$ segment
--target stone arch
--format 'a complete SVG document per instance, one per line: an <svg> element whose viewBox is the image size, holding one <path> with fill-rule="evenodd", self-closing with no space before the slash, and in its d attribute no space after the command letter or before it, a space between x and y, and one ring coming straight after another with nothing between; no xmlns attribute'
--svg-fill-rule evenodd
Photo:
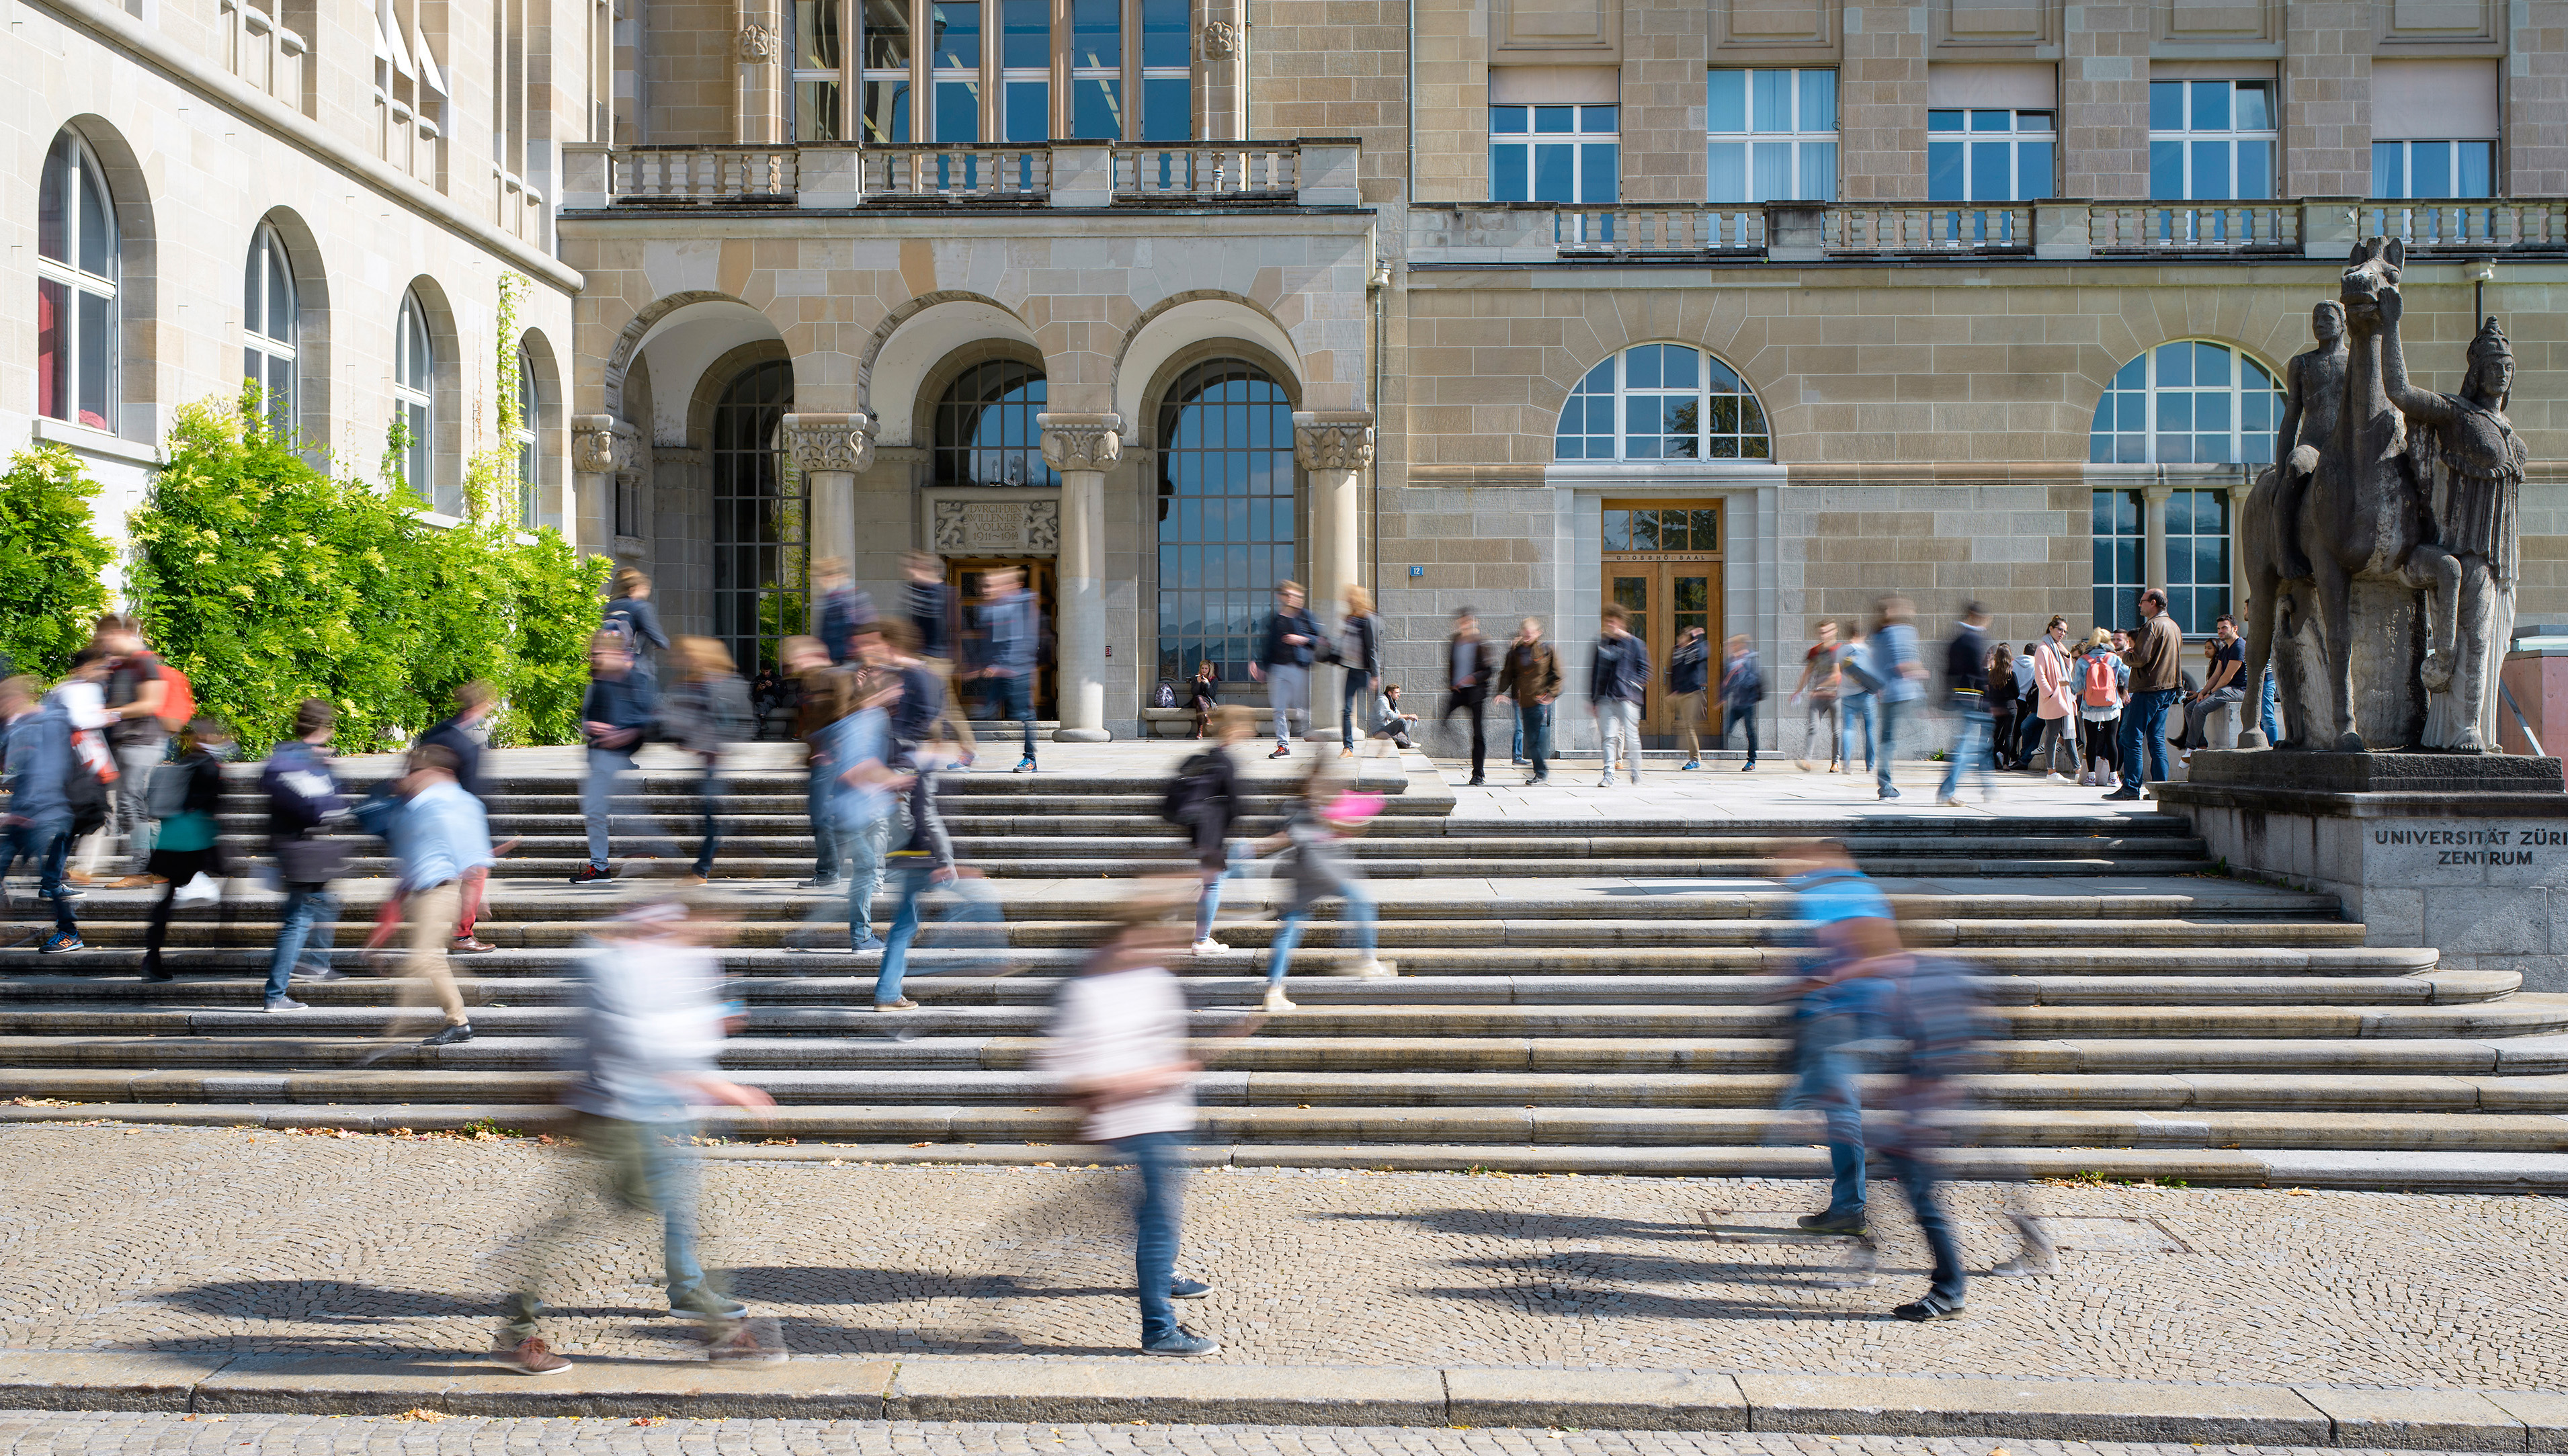
<svg viewBox="0 0 2568 1456"><path fill-rule="evenodd" d="M2180 334L2138 349L2096 384L2088 432L2087 463L2162 464L2267 464L2280 418L2285 380L2283 372L2246 346L2221 337ZM2207 397L2219 399L2220 419L2216 431L2206 431L2196 412ZM2196 377L2206 351L2221 360L2219 384L2206 384ZM2162 458L2162 439L2181 437L2189 442L2179 459ZM2199 446L2209 434L2226 436L2227 447L2208 459ZM2181 424L2166 420L2166 406L2181 396L2186 407ZM2141 413L2136 422L2121 419L2135 408Z"/></svg>
<svg viewBox="0 0 2568 1456"><path fill-rule="evenodd" d="M566 471L568 454L567 426L568 417L564 371L550 340L539 329L529 328L521 333L518 346L534 385L536 416L525 423L534 435L537 469L536 525L560 525L564 515L563 503L568 487Z"/></svg>
<svg viewBox="0 0 2568 1456"><path fill-rule="evenodd" d="M1622 403L1627 390L1658 391L1660 377L1636 378L1636 366L1659 367L1665 360L1656 351L1673 348L1701 356L1692 384L1702 416L1695 424L1702 454L1687 456L1642 455L1640 459L1674 458L1703 462L1727 460L1773 463L1780 434L1754 380L1711 346L1681 337L1645 337L1617 347L1588 365L1571 385L1559 394L1551 416L1552 461L1627 461L1626 420ZM1605 454L1594 453L1599 439L1608 445ZM1574 407L1581 413L1574 422L1569 416Z"/></svg>
<svg viewBox="0 0 2568 1456"><path fill-rule="evenodd" d="M1138 393L1137 413L1124 415L1126 446L1148 449L1158 448L1160 420L1170 391L1196 366L1231 359L1258 369L1281 389L1294 410L1306 408L1300 381L1290 364L1265 347L1233 337L1213 337L1188 342L1162 357Z"/></svg>
<svg viewBox="0 0 2568 1456"><path fill-rule="evenodd" d="M431 481L426 489L413 482L420 494L434 503L439 489L450 486L460 495L467 463L466 405L464 351L452 303L443 286L431 275L421 274L405 285L404 295L417 297L436 355L432 397ZM384 398L392 398L392 371L395 349L385 348L378 357L385 361ZM398 329L402 297L397 296L380 325L389 333Z"/></svg>
<svg viewBox="0 0 2568 1456"><path fill-rule="evenodd" d="M251 237L261 225L273 228L284 248L295 291L297 337L294 341L296 358L297 424L307 439L318 442L329 439L333 405L332 312L327 274L316 234L295 208L281 204L270 208L252 223Z"/></svg>
<svg viewBox="0 0 2568 1456"><path fill-rule="evenodd" d="M781 339L752 341L737 346L706 364L697 376L685 406L685 439L691 447L698 447L709 438L712 412L734 382L751 368L776 361L794 362L790 351Z"/></svg>
<svg viewBox="0 0 2568 1456"><path fill-rule="evenodd" d="M1034 331L1017 311L984 295L962 291L944 291L916 297L892 312L873 332L858 363L858 407L874 419L879 443L893 446L925 443L918 430L937 396L931 389L931 378L944 371L933 387L938 392L968 365L1001 355L992 353L969 359L958 358L967 351L1005 341L1023 350L1018 356L1051 370Z"/></svg>
<svg viewBox="0 0 2568 1456"><path fill-rule="evenodd" d="M635 425L655 446L684 447L700 441L701 434L692 427L689 413L700 379L716 361L747 345L770 343L785 350L782 334L764 312L728 294L673 295L645 311L652 322L633 336L633 348L617 368L618 387L610 398L610 413ZM635 409L646 402L632 398L627 386L637 369L648 382L646 418L636 418ZM659 306L680 298L686 300L668 308Z"/></svg>
<svg viewBox="0 0 2568 1456"><path fill-rule="evenodd" d="M1300 409L1305 375L1301 354L1290 333L1266 309L1240 295L1217 290L1198 290L1174 295L1151 306L1126 331L1114 361L1111 389L1116 411L1124 417L1127 438L1156 430L1149 418L1166 386L1184 367L1171 368L1169 361L1184 353L1188 365L1216 356L1201 352L1201 346L1225 340L1248 351L1239 356L1256 363L1292 395Z"/></svg>
<svg viewBox="0 0 2568 1456"><path fill-rule="evenodd" d="M648 336L663 318L692 304L711 302L743 303L736 296L717 290L693 290L664 295L637 311L620 330L603 357L603 413L623 419L623 387L628 372Z"/></svg>
<svg viewBox="0 0 2568 1456"><path fill-rule="evenodd" d="M154 408L162 397L157 336L158 296L158 246L157 221L146 167L121 131L101 115L86 113L66 118L58 127L41 134L47 149L64 131L78 137L94 153L116 212L118 278L116 284L118 366L113 398L118 410L113 432L128 438L149 439L159 433ZM20 174L31 178L42 175L41 155Z"/></svg>

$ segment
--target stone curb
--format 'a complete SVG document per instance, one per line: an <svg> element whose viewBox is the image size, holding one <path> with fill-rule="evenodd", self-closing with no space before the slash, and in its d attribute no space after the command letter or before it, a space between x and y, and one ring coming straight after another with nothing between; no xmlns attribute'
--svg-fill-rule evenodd
<svg viewBox="0 0 2568 1456"><path fill-rule="evenodd" d="M1536 1368L1243 1367L1128 1359L981 1360L806 1357L776 1365L716 1368L700 1362L580 1359L559 1375L529 1379L461 1355L387 1361L328 1356L0 1351L0 1408L372 1415L427 1409L456 1415L765 1417L1026 1422L1051 1421L1347 1426L1560 1427L2543 1452L2568 1452L2568 1393L2184 1384L2049 1379L1854 1376Z"/></svg>

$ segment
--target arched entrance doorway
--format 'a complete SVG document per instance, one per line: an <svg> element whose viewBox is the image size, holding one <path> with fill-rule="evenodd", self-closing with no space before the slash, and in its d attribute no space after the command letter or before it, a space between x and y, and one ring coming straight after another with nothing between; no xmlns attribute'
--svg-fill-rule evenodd
<svg viewBox="0 0 2568 1456"><path fill-rule="evenodd" d="M748 368L726 389L713 414L711 454L714 557L712 614L714 634L725 643L745 676L780 663L782 639L808 631L808 493L782 446L782 420L793 409L794 379L790 361L772 361Z"/></svg>
<svg viewBox="0 0 2568 1456"><path fill-rule="evenodd" d="M1297 575L1300 528L1291 404L1282 387L1257 368L1234 360L1198 365L1179 378L1161 406L1157 493L1157 677L1181 686L1202 660L1212 660L1225 683L1244 685L1274 581Z"/></svg>

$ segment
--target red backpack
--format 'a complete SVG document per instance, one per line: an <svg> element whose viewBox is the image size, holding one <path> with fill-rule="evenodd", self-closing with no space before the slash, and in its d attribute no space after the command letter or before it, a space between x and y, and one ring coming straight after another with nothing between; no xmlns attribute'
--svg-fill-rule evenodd
<svg viewBox="0 0 2568 1456"><path fill-rule="evenodd" d="M2117 677L2113 660L2108 654L2095 653L2088 656L2085 677L2084 701L2086 705L2099 708L2113 706Z"/></svg>
<svg viewBox="0 0 2568 1456"><path fill-rule="evenodd" d="M195 702L190 681L181 671L164 659L160 664L160 679L164 685L164 694L161 706L154 716L166 731L176 732L195 717Z"/></svg>

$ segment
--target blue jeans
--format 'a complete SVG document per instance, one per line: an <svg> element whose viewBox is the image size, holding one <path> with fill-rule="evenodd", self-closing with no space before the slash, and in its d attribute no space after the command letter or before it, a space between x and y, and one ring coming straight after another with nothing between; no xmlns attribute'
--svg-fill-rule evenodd
<svg viewBox="0 0 2568 1456"><path fill-rule="evenodd" d="M664 1265L670 1311L696 1314L721 1330L746 1315L746 1309L709 1285L698 1251L699 1167L688 1140L695 1130L689 1122L634 1122L582 1114L575 1133L607 1196L628 1210L659 1215L663 1228ZM574 1203L563 1208L537 1232L529 1275L510 1301L505 1336L512 1344L534 1334L542 1308L538 1294L545 1266L557 1245L571 1234L593 1230L594 1211Z"/></svg>
<svg viewBox="0 0 2568 1456"><path fill-rule="evenodd" d="M2122 715L2120 740L2122 759L2120 782L2123 789L2137 791L2142 781L2142 745L2147 750L2147 780L2164 781L2169 773L2163 729L2168 712L2179 696L2177 690L2154 690L2135 693Z"/></svg>
<svg viewBox="0 0 2568 1456"><path fill-rule="evenodd" d="M1371 960L1376 953L1376 932L1373 902L1362 883L1351 880L1340 883L1334 888L1345 904L1344 919L1352 929L1355 948L1364 959ZM1269 986L1280 986L1287 973L1291 956L1298 943L1311 906L1302 904L1289 908L1272 944L1268 972Z"/></svg>
<svg viewBox="0 0 2568 1456"><path fill-rule="evenodd" d="M877 1005L900 1000L906 969L906 957L921 925L920 900L934 885L932 860L924 854L895 855L900 882L899 900L892 920L873 997ZM997 923L1001 918L998 906L984 898L962 894L956 909L943 918L943 923Z"/></svg>
<svg viewBox="0 0 2568 1456"><path fill-rule="evenodd" d="M1181 1170L1176 1156L1184 1135L1176 1132L1152 1132L1117 1140L1110 1145L1114 1161L1132 1166L1139 1180L1134 1206L1136 1290L1140 1309L1142 1344L1147 1345L1174 1333L1177 1326L1169 1294L1178 1243L1181 1215Z"/></svg>
<svg viewBox="0 0 2568 1456"><path fill-rule="evenodd" d="M587 774L582 786L582 806L589 862L601 870L608 865L613 804L623 774L635 768L633 753L630 749L612 749L590 746L586 752Z"/></svg>
<svg viewBox="0 0 2568 1456"><path fill-rule="evenodd" d="M871 906L883 879L894 817L887 813L859 827L849 827L841 831L841 850L846 866L848 888L847 909L850 950L879 949L882 943L873 938L871 927Z"/></svg>
<svg viewBox="0 0 2568 1456"><path fill-rule="evenodd" d="M1352 749L1358 737L1370 732L1373 696L1373 675L1354 669L1348 669L1343 673L1341 719L1343 748Z"/></svg>
<svg viewBox="0 0 2568 1456"><path fill-rule="evenodd" d="M1744 728L1748 753L1747 763L1755 764L1759 750L1759 737L1756 717L1756 703L1725 705L1722 711L1722 725L1717 743L1718 747L1726 748L1728 739L1734 728Z"/></svg>
<svg viewBox="0 0 2568 1456"><path fill-rule="evenodd" d="M709 877L721 844L721 833L716 812L727 789L720 775L719 759L705 764L699 790L701 838L699 851L693 866L693 873L700 877Z"/></svg>
<svg viewBox="0 0 2568 1456"><path fill-rule="evenodd" d="M1533 778L1540 779L1547 777L1553 752L1553 703L1538 703L1516 707L1516 733L1519 743L1518 755L1527 757Z"/></svg>
<svg viewBox="0 0 2568 1456"><path fill-rule="evenodd" d="M70 845L70 817L66 814L9 827L5 837L5 852L0 854L0 879L4 879L20 857L33 861L38 871L40 896L52 902L56 931L77 936L78 928L71 907L73 902L65 895L64 872Z"/></svg>
<svg viewBox="0 0 2568 1456"><path fill-rule="evenodd" d="M338 901L325 884L288 883L282 915L282 926L272 955L264 995L271 1002L287 997L291 974L309 949L322 967L327 968L334 940Z"/></svg>
<svg viewBox="0 0 2568 1456"><path fill-rule="evenodd" d="M833 804L836 784L834 770L828 763L815 759L809 767L806 791L806 810L815 848L815 878L824 880L835 879L839 873L838 837L835 831Z"/></svg>
<svg viewBox="0 0 2568 1456"><path fill-rule="evenodd" d="M1824 1121L1833 1181L1826 1217L1832 1222L1861 1222L1866 1208L1866 1155L1855 1063L1842 1047L1866 1034L1862 1020L1876 1003L1881 982L1856 979L1823 987L1807 995L1792 1013L1795 1080L1783 1099L1786 1107L1819 1109Z"/></svg>
<svg viewBox="0 0 2568 1456"><path fill-rule="evenodd" d="M1879 698L1875 705L1875 735L1872 747L1872 765L1875 769L1878 788L1886 790L1892 787L1892 768L1897 754L1900 724L1912 703Z"/></svg>
<svg viewBox="0 0 2568 1456"><path fill-rule="evenodd" d="M1859 743L1866 770L1873 769L1875 761L1873 735L1873 694L1841 694L1837 702L1839 746L1838 756L1846 768L1850 771Z"/></svg>
<svg viewBox="0 0 2568 1456"><path fill-rule="evenodd" d="M1994 726L1992 714L1981 708L1963 710L1959 716L1958 732L1938 794L1939 799L1956 796L1964 772L1977 770L1984 795L1995 792L1991 762Z"/></svg>
<svg viewBox="0 0 2568 1456"><path fill-rule="evenodd" d="M2278 708L2278 688L2275 676L2270 669L2262 677L2260 721L2259 725L2266 738L2268 746L2274 745L2281 737Z"/></svg>
<svg viewBox="0 0 2568 1456"><path fill-rule="evenodd" d="M1223 880L1240 875L1243 855L1243 841L1232 839L1225 844L1225 866L1219 873L1204 881L1199 892L1195 915L1194 940L1200 942L1209 937L1221 901Z"/></svg>
<svg viewBox="0 0 2568 1456"><path fill-rule="evenodd" d="M1019 722L1022 728L1022 752L1025 760L1032 761L1036 756L1036 736L1030 669L992 677L993 693L1001 717Z"/></svg>
<svg viewBox="0 0 2568 1456"><path fill-rule="evenodd" d="M1961 1305L1966 1285L1959 1248L1948 1221L1935 1196L1935 1176L1932 1164L1924 1157L1886 1148L1883 1156L1905 1192L1918 1225L1929 1246L1934 1261L1929 1284L1935 1297L1952 1305Z"/></svg>

